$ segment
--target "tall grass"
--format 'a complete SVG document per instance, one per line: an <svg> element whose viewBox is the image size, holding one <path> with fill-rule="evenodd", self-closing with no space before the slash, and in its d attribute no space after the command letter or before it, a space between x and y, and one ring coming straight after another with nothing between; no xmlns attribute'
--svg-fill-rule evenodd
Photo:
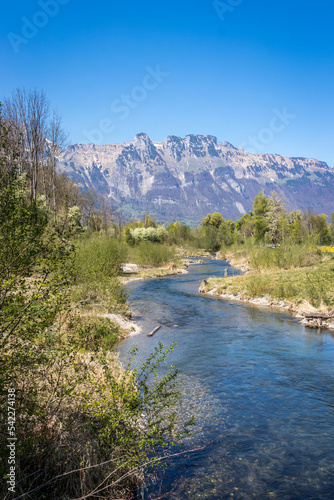
<svg viewBox="0 0 334 500"><path fill-rule="evenodd" d="M295 296L297 292L297 288L289 280L283 279L272 279L267 275L263 275L253 275L246 278L245 285L245 290L248 296L253 298L258 297L270 296L273 298L281 300L284 299L291 299Z"/></svg>
<svg viewBox="0 0 334 500"><path fill-rule="evenodd" d="M321 255L318 254L314 248L310 248L302 246L294 246L292 247L278 247L274 248L270 247L263 247L253 248L251 251L250 256L252 267L259 269L271 269L269 268L285 269L307 267L321 261Z"/></svg>
<svg viewBox="0 0 334 500"><path fill-rule="evenodd" d="M257 271L253 271L249 274L232 278L222 278L210 280L210 287L217 287L218 292L236 295L240 294L252 298L265 296L280 300L285 299L298 304L305 300L309 302L312 306L326 308L329 310L334 308L334 257L328 256L322 261L313 266L284 269L271 269L264 272Z"/></svg>
<svg viewBox="0 0 334 500"><path fill-rule="evenodd" d="M303 245L272 247L249 245L250 246L239 245L235 245L227 251L231 251L236 259L248 259L250 266L254 269L262 270L271 269L286 269L306 267L313 265L322 261L321 253L313 246L307 245Z"/></svg>

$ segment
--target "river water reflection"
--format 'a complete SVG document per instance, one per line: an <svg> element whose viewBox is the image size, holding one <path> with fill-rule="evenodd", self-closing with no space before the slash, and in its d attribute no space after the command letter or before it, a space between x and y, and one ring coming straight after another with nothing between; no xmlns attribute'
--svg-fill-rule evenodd
<svg viewBox="0 0 334 500"><path fill-rule="evenodd" d="M198 291L201 280L211 276L223 276L227 263L207 258L203 265L190 266L188 274L131 283L127 286L131 308L134 312L134 318L143 328L142 334L126 339L119 345L120 357L124 357L134 343L139 347L138 364L143 361L160 340L166 346L177 340L178 346L167 360L181 371L184 416L196 415L195 435L188 441L190 446L214 442L202 451L180 460L165 473L164 487L165 491L179 475L188 478L185 487L175 498L186 499L302 499L334 499L334 341L330 333L305 329L292 316L201 295ZM154 498L154 486L142 492L144 499ZM145 335L158 324L164 326L150 339Z"/></svg>

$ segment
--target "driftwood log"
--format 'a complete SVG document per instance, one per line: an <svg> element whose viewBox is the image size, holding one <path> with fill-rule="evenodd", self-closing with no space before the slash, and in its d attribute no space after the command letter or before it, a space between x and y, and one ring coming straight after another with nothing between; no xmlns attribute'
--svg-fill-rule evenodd
<svg viewBox="0 0 334 500"><path fill-rule="evenodd" d="M155 332L161 328L161 325L160 325L155 328L149 333L146 335L149 337L153 336Z"/></svg>
<svg viewBox="0 0 334 500"><path fill-rule="evenodd" d="M305 319L306 319L313 320L311 319L317 320L319 328L320 326L321 328L323 320L326 320L332 318L334 315L333 310L332 312L328 314L322 313L318 313L306 314L304 315Z"/></svg>
<svg viewBox="0 0 334 500"><path fill-rule="evenodd" d="M315 313L311 314L307 314L306 313L305 318L310 319L319 319L317 318L324 319L331 319L329 318L333 317L333 313L329 314L321 313Z"/></svg>

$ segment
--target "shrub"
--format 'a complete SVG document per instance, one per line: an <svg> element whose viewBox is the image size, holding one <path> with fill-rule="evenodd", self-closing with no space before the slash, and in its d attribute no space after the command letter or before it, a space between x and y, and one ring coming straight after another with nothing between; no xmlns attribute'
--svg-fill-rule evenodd
<svg viewBox="0 0 334 500"><path fill-rule="evenodd" d="M130 229L130 234L136 244L140 243L141 241L162 242L166 240L168 236L167 229L162 225L156 227L141 227L134 229ZM128 239L129 241L129 236Z"/></svg>
<svg viewBox="0 0 334 500"><path fill-rule="evenodd" d="M122 263L126 262L128 249L127 245L119 239L103 236L89 238L83 238L76 241L75 271L79 280L84 280L88 277L91 279L98 279L101 277L111 277L116 275L120 271L120 267Z"/></svg>
<svg viewBox="0 0 334 500"><path fill-rule="evenodd" d="M157 267L162 265L168 262L173 258L174 254L173 249L169 247L163 245L151 243L152 242L143 241L138 245L138 249L136 257L137 263L143 265L151 265Z"/></svg>

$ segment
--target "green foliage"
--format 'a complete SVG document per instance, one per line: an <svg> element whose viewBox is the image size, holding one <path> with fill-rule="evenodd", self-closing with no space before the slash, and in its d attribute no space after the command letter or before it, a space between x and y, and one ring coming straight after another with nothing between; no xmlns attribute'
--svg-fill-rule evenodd
<svg viewBox="0 0 334 500"><path fill-rule="evenodd" d="M150 265L156 267L160 266L169 262L174 256L174 252L173 248L168 246L150 242L151 241L142 241L132 250L131 255L131 260L136 263L140 265Z"/></svg>
<svg viewBox="0 0 334 500"><path fill-rule="evenodd" d="M326 220L326 215L322 214L317 215L310 213L307 217L305 221L307 225L309 233L313 236L314 241L316 244L325 245L329 244L331 241L329 230Z"/></svg>
<svg viewBox="0 0 334 500"><path fill-rule="evenodd" d="M248 253L251 267L257 269L272 269L276 268L281 269L286 269L310 266L321 261L321 257L316 251L314 247L292 246L283 246L279 247L254 247L250 249Z"/></svg>
<svg viewBox="0 0 334 500"><path fill-rule="evenodd" d="M200 238L201 246L207 250L215 251L219 250L223 246L228 246L232 244L234 240L234 233L235 225L233 221L229 220L224 220L221 214L216 212L208 215L202 220L202 226L200 234Z"/></svg>
<svg viewBox="0 0 334 500"><path fill-rule="evenodd" d="M194 232L190 227L185 224L175 221L174 223L170 222L167 228L168 236L168 242L171 244L187 245L195 242L196 238Z"/></svg>
<svg viewBox="0 0 334 500"><path fill-rule="evenodd" d="M82 232L82 214L78 206L74 206L69 208L68 213L68 217L69 225L72 230L72 234L76 234Z"/></svg>
<svg viewBox="0 0 334 500"><path fill-rule="evenodd" d="M134 243L137 244L142 241L147 241L163 243L167 238L168 234L166 228L162 225L154 227L145 227L130 229L130 234ZM129 241L129 235L128 238Z"/></svg>
<svg viewBox="0 0 334 500"><path fill-rule="evenodd" d="M126 227L124 233L124 239L126 243L130 246L133 246L135 244L135 240L133 236L130 228L128 227Z"/></svg>
<svg viewBox="0 0 334 500"><path fill-rule="evenodd" d="M249 240L257 245L269 244L278 245L300 245L304 244L311 245L328 245L334 241L334 232L333 225L327 223L325 214L320 214L316 215L310 211L306 213L302 213L298 211L287 212L284 207L282 202L276 193L272 193L270 197L266 198L264 194L261 193L254 198L253 212L246 214L237 221L236 226L235 241L242 243L250 242Z"/></svg>
<svg viewBox="0 0 334 500"><path fill-rule="evenodd" d="M259 193L259 195L255 196L254 200L253 209L253 228L255 241L258 242L264 241L265 234L268 229L268 225L267 221L266 216L268 209L268 203L263 193Z"/></svg>
<svg viewBox="0 0 334 500"><path fill-rule="evenodd" d="M304 238L305 238L305 232L303 228L301 213L302 212L293 212L292 214L291 231L291 240L296 244L300 244L302 243Z"/></svg>
<svg viewBox="0 0 334 500"><path fill-rule="evenodd" d="M150 227L155 228L157 227L157 224L155 220L146 212L143 222L143 227L148 228Z"/></svg>
<svg viewBox="0 0 334 500"><path fill-rule="evenodd" d="M180 420L178 408L180 395L176 379L177 371L172 367L161 377L156 376L158 367L162 367L166 357L175 346L165 349L160 342L140 370L130 371L130 363L127 370L121 370L107 350L77 354L77 336L68 342L61 336L56 340L54 335L48 342L39 346L44 355L37 366L26 366L24 383L17 381L17 431L17 454L19 458L16 469L17 494L25 494L29 490L30 496L36 499L54 498L59 499L75 498L99 492L99 498L131 498L150 456L160 456L163 448L167 456L171 446L190 434L190 428L194 423L192 418L185 422ZM2 450L6 450L5 443L1 439Z"/></svg>
<svg viewBox="0 0 334 500"><path fill-rule="evenodd" d="M268 227L266 233L266 240L275 245L280 242L284 240L285 218L285 211L282 203L275 192L270 197L267 201L267 210L265 216L267 223Z"/></svg>
<svg viewBox="0 0 334 500"><path fill-rule="evenodd" d="M244 243L245 243L252 237L254 228L253 225L252 214L244 214L236 223L235 230L236 228L235 234L237 242Z"/></svg>
<svg viewBox="0 0 334 500"><path fill-rule="evenodd" d="M126 312L126 300L127 296L119 281L118 276L121 271L121 264L127 261L128 251L128 246L121 240L106 236L96 235L98 236L83 237L75 241L75 247L74 272L76 280L76 284L72 289L72 299L75 304L79 302L83 306L89 306L108 313L115 312Z"/></svg>
<svg viewBox="0 0 334 500"><path fill-rule="evenodd" d="M6 129L1 127L0 146L0 259L0 340L2 369L1 374L1 387L4 387L10 378L13 382L20 376L20 371L27 362L32 363L40 358L40 353L30 344L46 330L51 327L68 294L72 268L70 258L74 248L67 241L60 238L57 232L47 226L46 211L37 204L31 204L27 191L25 175L19 175L19 170L16 164L6 165L8 143ZM15 356L15 364L11 360L11 356Z"/></svg>
<svg viewBox="0 0 334 500"><path fill-rule="evenodd" d="M176 425L177 412L176 409L180 404L180 398L181 394L178 390L179 384L177 380L178 371L171 365L165 375L159 378L157 369L163 365L168 354L172 352L177 345L175 341L170 347L165 349L160 341L157 346L148 358L139 371L134 370L141 398L138 404L138 415L145 414L145 435L142 436L141 445L146 452L151 452L158 447L170 447L184 438L189 435L189 427L195 424L193 417L180 425ZM136 348L132 352L134 355L137 351Z"/></svg>
<svg viewBox="0 0 334 500"><path fill-rule="evenodd" d="M75 245L76 249L75 266L75 271L79 281L83 279L99 279L103 277L114 277L120 270L121 264L126 262L128 249L125 243L118 239L106 236L99 236L76 239Z"/></svg>

